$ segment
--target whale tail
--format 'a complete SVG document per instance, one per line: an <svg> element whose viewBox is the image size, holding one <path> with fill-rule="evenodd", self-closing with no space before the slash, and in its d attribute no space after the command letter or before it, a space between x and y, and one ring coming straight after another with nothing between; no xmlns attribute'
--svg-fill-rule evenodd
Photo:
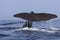
<svg viewBox="0 0 60 40"><path fill-rule="evenodd" d="M24 25L23 24L23 28L27 27L30 28L32 27L32 22L30 21L26 21Z"/></svg>

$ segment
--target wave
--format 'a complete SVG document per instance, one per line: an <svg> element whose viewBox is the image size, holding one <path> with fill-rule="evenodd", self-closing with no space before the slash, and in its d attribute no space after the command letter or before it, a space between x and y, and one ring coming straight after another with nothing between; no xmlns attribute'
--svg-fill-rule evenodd
<svg viewBox="0 0 60 40"><path fill-rule="evenodd" d="M25 28L19 27L3 27L1 28L0 29L1 30L11 30L18 31L19 29L19 31L23 30L28 31L38 31L50 33L56 33L60 32L60 28L52 28L54 27L46 28L38 28L34 27L30 28L26 27Z"/></svg>
<svg viewBox="0 0 60 40"><path fill-rule="evenodd" d="M35 28L37 27L29 28L25 27L27 28L17 28L19 27L16 28L12 27L14 28L10 27L6 27L4 28L0 28L1 29L5 30L0 33L0 35L1 37L6 36L4 37L8 36L6 37L10 36L14 36L16 33L17 35L21 33L23 36L25 33L30 34L36 34L36 32L38 36L38 34L44 36L45 34L49 36L53 36L54 37L55 36L60 37L60 28L51 28L53 27L49 28ZM6 30L7 28L8 30L7 32Z"/></svg>
<svg viewBox="0 0 60 40"><path fill-rule="evenodd" d="M4 27L0 28L0 30L8 30L19 29L21 27Z"/></svg>
<svg viewBox="0 0 60 40"><path fill-rule="evenodd" d="M26 27L25 28L17 27L2 27L4 28L0 28L0 30L24 30L28 31L26 30L31 31L39 31L51 33L59 32L60 30L60 28L52 28L54 27L48 28L38 28L34 27L30 28Z"/></svg>
<svg viewBox="0 0 60 40"><path fill-rule="evenodd" d="M0 34L1 37L9 36L11 35Z"/></svg>
<svg viewBox="0 0 60 40"><path fill-rule="evenodd" d="M10 22L12 23L8 23L0 24L1 25L8 25L20 23L22 22Z"/></svg>
<svg viewBox="0 0 60 40"><path fill-rule="evenodd" d="M38 31L43 32L52 33L56 33L60 31L60 29L58 28L26 28L28 27L24 28L16 29L14 30L18 30L29 31Z"/></svg>

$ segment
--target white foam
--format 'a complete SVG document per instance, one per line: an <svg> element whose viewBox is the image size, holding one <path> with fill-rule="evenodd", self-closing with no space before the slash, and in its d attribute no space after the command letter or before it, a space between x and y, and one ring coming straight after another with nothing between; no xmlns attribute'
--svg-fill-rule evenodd
<svg viewBox="0 0 60 40"><path fill-rule="evenodd" d="M60 29L56 28L34 28L36 27L31 28L25 27L26 28L16 29L17 30L23 30L34 31L39 31L44 32L53 33L58 32L56 31Z"/></svg>
<svg viewBox="0 0 60 40"><path fill-rule="evenodd" d="M39 29L37 28L32 28L24 27L26 28L18 29L16 30L28 30L35 31L39 31Z"/></svg>
<svg viewBox="0 0 60 40"><path fill-rule="evenodd" d="M48 29L55 30L59 30L59 28L55 28L51 27Z"/></svg>

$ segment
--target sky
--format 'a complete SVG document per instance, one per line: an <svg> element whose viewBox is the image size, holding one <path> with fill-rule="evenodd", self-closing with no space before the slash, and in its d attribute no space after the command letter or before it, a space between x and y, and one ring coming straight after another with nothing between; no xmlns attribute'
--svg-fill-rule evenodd
<svg viewBox="0 0 60 40"><path fill-rule="evenodd" d="M33 11L39 13L37 12L41 13L39 12L46 12L44 13L48 12L47 13L55 14L59 17L55 19L60 19L60 0L0 0L0 20L22 20L19 18L12 17L14 16L12 15L23 12L28 12Z"/></svg>

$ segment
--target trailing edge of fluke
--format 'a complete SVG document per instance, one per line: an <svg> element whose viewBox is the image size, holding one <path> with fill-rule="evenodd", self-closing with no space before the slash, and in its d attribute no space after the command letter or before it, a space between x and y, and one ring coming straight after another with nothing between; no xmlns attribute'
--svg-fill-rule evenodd
<svg viewBox="0 0 60 40"><path fill-rule="evenodd" d="M30 21L34 22L32 21L45 21L55 18L57 18L57 15L48 13L34 13L32 10L31 13L26 13L28 12L19 13L12 16L20 18Z"/></svg>

